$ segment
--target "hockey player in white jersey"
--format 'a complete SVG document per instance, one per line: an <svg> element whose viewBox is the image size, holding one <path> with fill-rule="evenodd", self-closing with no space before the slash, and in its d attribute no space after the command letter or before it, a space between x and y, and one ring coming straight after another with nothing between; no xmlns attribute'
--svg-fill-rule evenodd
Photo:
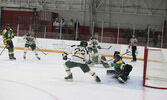
<svg viewBox="0 0 167 100"><path fill-rule="evenodd" d="M40 60L40 56L39 58L37 51L36 50L36 45L35 40L36 42L36 36L34 31L32 29L31 35L30 33L26 33L23 37L23 39L27 40L26 41L25 45L24 54L23 58L26 59L26 55L29 47L33 50L31 51L34 51L35 55L36 56L38 60Z"/></svg>
<svg viewBox="0 0 167 100"><path fill-rule="evenodd" d="M101 82L100 78L94 73L96 72L91 71L91 70L88 65L88 64L90 60L90 56L88 51L86 47L88 46L86 45L88 45L86 41L82 41L81 40L80 45L75 45L71 46L71 48L62 54L63 58L63 60L68 60L65 63L65 69L67 73L67 77L64 78L67 79L73 79L73 74L72 76L71 68L78 67L82 68L81 69L84 73L88 73L92 76L94 77L96 82ZM71 58L68 58L67 55L69 55L72 51L72 54Z"/></svg>
<svg viewBox="0 0 167 100"><path fill-rule="evenodd" d="M98 53L98 49L101 49L101 45L100 47L99 42L97 38L93 36L93 37L90 38L88 48L88 50L91 54L93 50L93 53L96 55Z"/></svg>

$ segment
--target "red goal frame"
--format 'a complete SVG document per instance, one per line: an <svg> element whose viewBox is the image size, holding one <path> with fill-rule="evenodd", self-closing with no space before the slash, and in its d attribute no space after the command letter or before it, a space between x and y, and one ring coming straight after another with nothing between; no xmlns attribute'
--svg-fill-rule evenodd
<svg viewBox="0 0 167 100"><path fill-rule="evenodd" d="M148 51L150 50L159 51L162 49L149 49L146 47L145 46L144 53L144 62L143 75L143 86L145 87L157 89L167 89L167 88L161 87L157 87L144 84L146 83L146 79L147 67Z"/></svg>

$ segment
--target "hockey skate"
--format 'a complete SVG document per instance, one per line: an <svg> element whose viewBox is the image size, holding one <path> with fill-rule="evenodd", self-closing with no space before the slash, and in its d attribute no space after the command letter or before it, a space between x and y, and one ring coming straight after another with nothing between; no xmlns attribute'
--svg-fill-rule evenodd
<svg viewBox="0 0 167 100"><path fill-rule="evenodd" d="M9 57L10 60L12 60L12 57Z"/></svg>
<svg viewBox="0 0 167 100"><path fill-rule="evenodd" d="M118 76L118 81L122 83L125 83L127 79L127 76L123 74L122 74Z"/></svg>
<svg viewBox="0 0 167 100"><path fill-rule="evenodd" d="M15 60L17 59L13 56L9 57L10 60Z"/></svg>
<svg viewBox="0 0 167 100"><path fill-rule="evenodd" d="M100 78L97 76L96 77L96 82L101 82Z"/></svg>
<svg viewBox="0 0 167 100"><path fill-rule="evenodd" d="M17 59L13 56L12 59L15 60Z"/></svg>
<svg viewBox="0 0 167 100"><path fill-rule="evenodd" d="M70 79L73 79L73 77L72 73L64 78L67 80Z"/></svg>
<svg viewBox="0 0 167 100"><path fill-rule="evenodd" d="M125 83L125 79L124 81L122 77L118 77L118 81L122 83Z"/></svg>
<svg viewBox="0 0 167 100"><path fill-rule="evenodd" d="M136 62L136 60L131 60L131 62Z"/></svg>
<svg viewBox="0 0 167 100"><path fill-rule="evenodd" d="M23 56L24 59L26 59L26 56Z"/></svg>

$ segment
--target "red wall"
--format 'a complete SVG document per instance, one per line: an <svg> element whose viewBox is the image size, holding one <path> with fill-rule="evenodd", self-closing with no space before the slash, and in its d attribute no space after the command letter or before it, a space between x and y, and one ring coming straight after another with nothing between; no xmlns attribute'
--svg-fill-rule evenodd
<svg viewBox="0 0 167 100"><path fill-rule="evenodd" d="M27 23L25 25L26 30L27 28L29 22L30 25L29 21L27 20L23 21L22 22L21 17L28 17L26 18L31 17L33 16L33 12L19 11L14 11L2 10L2 26L5 26L7 24L11 24L11 26L15 27L19 24Z"/></svg>
<svg viewBox="0 0 167 100"><path fill-rule="evenodd" d="M36 15L35 13L34 11L14 11L6 10L2 10L2 23L1 23L3 27L7 24L10 24L12 27L15 33L17 29L18 28L16 28L19 23L19 26L20 30L29 30L29 26L31 25L33 27L31 28L36 27L37 30L39 26L43 26L41 24L42 21L38 20L38 16L37 16L38 14L38 12L36 12L37 13ZM49 32L53 31L52 30L53 25L52 27L53 20L59 15L55 13L52 13L51 20L52 21L48 21L46 22L47 24L46 26L48 27L47 31ZM37 31L38 33L38 30Z"/></svg>

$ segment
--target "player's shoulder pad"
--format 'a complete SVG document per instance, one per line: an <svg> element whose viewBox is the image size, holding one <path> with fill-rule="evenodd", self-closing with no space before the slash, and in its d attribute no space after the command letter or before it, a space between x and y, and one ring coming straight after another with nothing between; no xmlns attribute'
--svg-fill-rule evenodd
<svg viewBox="0 0 167 100"><path fill-rule="evenodd" d="M4 35L5 34L7 30L5 29L4 29L2 34Z"/></svg>

